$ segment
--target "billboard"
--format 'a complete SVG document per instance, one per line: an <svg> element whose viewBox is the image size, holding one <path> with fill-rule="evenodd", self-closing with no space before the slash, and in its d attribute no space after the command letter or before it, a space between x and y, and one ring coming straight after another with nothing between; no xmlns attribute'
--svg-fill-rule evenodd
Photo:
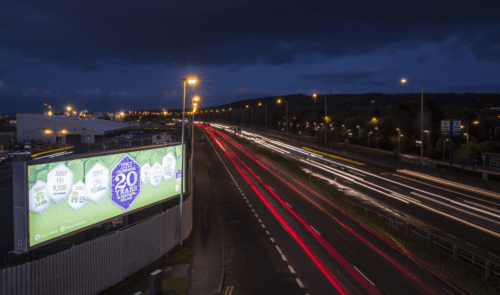
<svg viewBox="0 0 500 295"><path fill-rule="evenodd" d="M35 248L86 228L95 226L106 221L167 199L180 194L180 185L182 173L181 145L174 145L148 149L144 149L113 153L90 157L73 157L66 159L48 161L43 163L36 161L23 162L26 180L25 197L14 194L15 198L27 198L26 205L24 209L27 226L25 247L21 247L22 243L17 234L16 241L16 248ZM16 201L13 209L16 213Z"/></svg>

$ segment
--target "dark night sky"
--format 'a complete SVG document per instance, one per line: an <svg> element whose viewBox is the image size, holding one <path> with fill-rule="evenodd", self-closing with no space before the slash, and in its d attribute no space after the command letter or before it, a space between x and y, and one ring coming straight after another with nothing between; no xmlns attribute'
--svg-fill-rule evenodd
<svg viewBox="0 0 500 295"><path fill-rule="evenodd" d="M241 99L300 93L365 93L370 92L399 93L420 92L419 83L399 84L398 79L425 80L424 92L500 92L500 0L461 1L457 0L410 1L406 0L360 1L223 0L215 1L188 0L182 1L30 0L1 0L0 5L0 113L44 112L43 103L50 103L56 110L66 104L93 111L106 109L111 111L146 108L179 108L182 103L182 78L195 74L200 80L199 85L188 93L189 97L197 93L202 99L199 107L217 105Z"/></svg>

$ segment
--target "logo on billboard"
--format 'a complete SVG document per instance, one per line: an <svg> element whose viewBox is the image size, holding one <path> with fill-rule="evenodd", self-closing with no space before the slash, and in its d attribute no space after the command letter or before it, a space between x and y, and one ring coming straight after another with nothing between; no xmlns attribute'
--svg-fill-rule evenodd
<svg viewBox="0 0 500 295"><path fill-rule="evenodd" d="M176 182L180 184L181 182L182 173L181 169L178 169L176 173Z"/></svg>
<svg viewBox="0 0 500 295"><path fill-rule="evenodd" d="M126 211L131 206L141 191L140 170L140 165L133 159L126 154L111 172L111 201Z"/></svg>

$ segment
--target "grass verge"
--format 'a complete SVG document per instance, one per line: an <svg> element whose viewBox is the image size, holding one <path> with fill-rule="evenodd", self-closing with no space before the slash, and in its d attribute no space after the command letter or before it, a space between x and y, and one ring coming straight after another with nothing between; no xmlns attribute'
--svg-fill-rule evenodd
<svg viewBox="0 0 500 295"><path fill-rule="evenodd" d="M290 174L294 175L297 179L310 186L319 193L328 198L334 203L348 213L366 225L400 244L405 250L411 253L446 276L450 282L474 294L482 294L493 295L500 294L500 279L496 277L492 277L488 280L485 279L485 272L481 269L461 259L454 263L452 259L452 254L436 246L427 249L427 242L424 240L412 235L406 236L403 229L398 231L388 224L387 220L379 220L377 216L373 214L364 212L362 208L355 206L331 190L329 186L315 178L309 179L309 175L303 171L300 167L284 158L278 153L257 146L248 140L228 134L236 141L243 144L252 151L261 155L272 161L285 169Z"/></svg>
<svg viewBox="0 0 500 295"><path fill-rule="evenodd" d="M101 295L115 295L122 294L126 290L137 284L142 280L150 275L150 273L159 268L165 266L178 264L186 261L192 256L193 252L194 234L190 234L192 235L185 241L183 246L177 246L165 255L157 260L153 263L147 266L123 281L122 283L107 290L101 293ZM186 281L184 293L166 293L164 290L164 294L185 294L187 289L187 284L188 278L171 278L164 280L164 285L167 280L167 286L179 284L183 281L178 279L185 279ZM149 290L147 292L149 295Z"/></svg>

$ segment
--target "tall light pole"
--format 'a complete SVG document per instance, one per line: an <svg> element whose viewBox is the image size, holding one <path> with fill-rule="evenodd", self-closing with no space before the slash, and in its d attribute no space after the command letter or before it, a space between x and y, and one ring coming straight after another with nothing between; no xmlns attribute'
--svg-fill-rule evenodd
<svg viewBox="0 0 500 295"><path fill-rule="evenodd" d="M421 84L421 140L423 144L423 119L424 121L423 114L423 91L424 81L413 81L405 79L401 79L401 83L406 83L407 81L414 82L420 82ZM423 161L423 150L424 148L422 143L421 150L421 161Z"/></svg>
<svg viewBox="0 0 500 295"><path fill-rule="evenodd" d="M400 130L401 129L397 128L398 134L398 155L400 152L400 135L401 137L400 133Z"/></svg>
<svg viewBox="0 0 500 295"><path fill-rule="evenodd" d="M188 78L183 80L183 105L182 118L181 145L181 158L182 162L181 175L181 184L180 203L179 207L180 211L180 230L179 243L182 247L183 235L183 214L182 210L183 204L184 177L184 165L185 161L184 154L184 131L185 109L186 86L186 83L193 85L197 82L196 78Z"/></svg>
<svg viewBox="0 0 500 295"><path fill-rule="evenodd" d="M467 137L467 157L466 157L468 160L469 151L468 144L468 140L469 136L468 133L463 134Z"/></svg>
<svg viewBox="0 0 500 295"><path fill-rule="evenodd" d="M447 140L448 142L448 139L443 138L443 164L442 166L444 171L444 164L445 150L445 144Z"/></svg>
<svg viewBox="0 0 500 295"><path fill-rule="evenodd" d="M251 128L253 128L253 106L250 107L251 109ZM249 106L250 105L246 105L246 108L249 108Z"/></svg>
<svg viewBox="0 0 500 295"><path fill-rule="evenodd" d="M199 97L198 96L194 96L192 100L192 131L191 135L192 139L192 143L191 162L191 174L193 178L194 176L194 171L193 167L194 157L194 115L197 109L197 102L199 101ZM193 185L191 182L191 187L192 189Z"/></svg>
<svg viewBox="0 0 500 295"><path fill-rule="evenodd" d="M369 133L368 131L368 149L370 146L370 134L372 134L371 130Z"/></svg>
<svg viewBox="0 0 500 295"><path fill-rule="evenodd" d="M327 119L328 119L327 114L327 96L325 93L325 144L327 144L327 126L326 126L328 122Z"/></svg>
<svg viewBox="0 0 500 295"><path fill-rule="evenodd" d="M424 130L425 133L427 133L428 142L427 140L428 148L430 146L430 142L429 135L430 131L428 130ZM423 145L423 141L422 139L422 143Z"/></svg>
<svg viewBox="0 0 500 295"><path fill-rule="evenodd" d="M265 129L267 129L267 104L263 104L265 105ZM262 104L260 101L258 104L259 108Z"/></svg>

